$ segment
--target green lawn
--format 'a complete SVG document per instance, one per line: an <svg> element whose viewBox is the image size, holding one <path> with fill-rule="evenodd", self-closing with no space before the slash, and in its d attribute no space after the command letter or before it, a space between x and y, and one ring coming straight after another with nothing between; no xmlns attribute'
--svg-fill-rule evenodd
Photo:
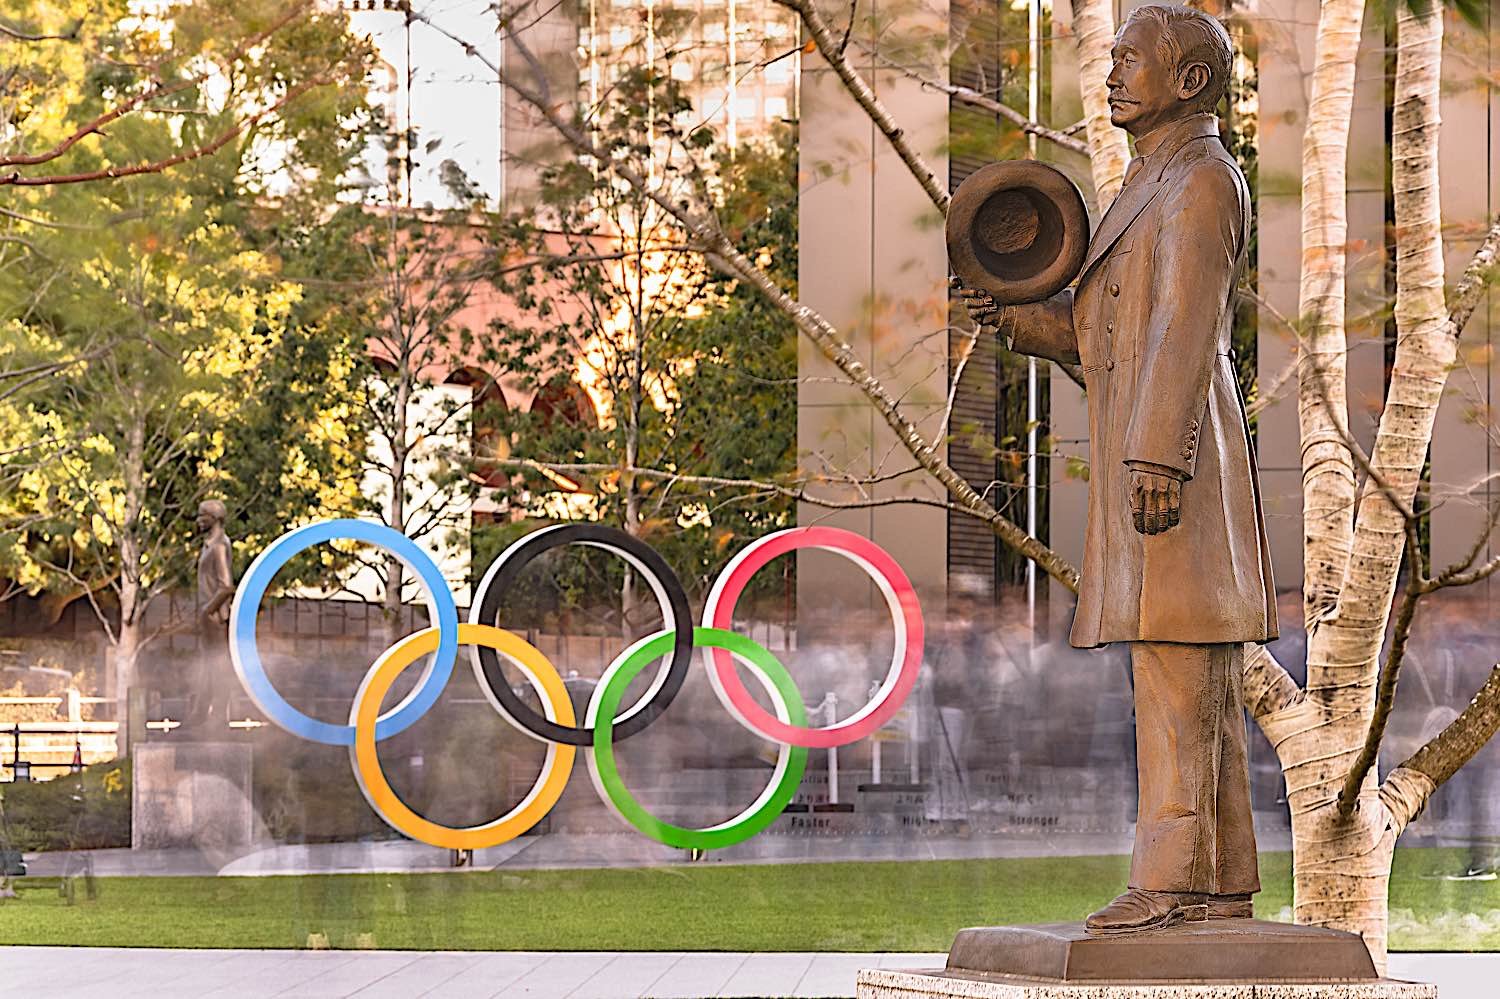
<svg viewBox="0 0 1500 999"><path fill-rule="evenodd" d="M113 878L97 880L98 898L69 906L53 891L31 890L0 904L0 943L199 947L300 947L310 931L326 932L334 946L352 946L356 934L370 933L381 949L490 949L946 951L957 928L978 924L1046 922L1079 918L1122 886L1128 862L1124 856L977 861L736 866L710 864L652 869L252 878ZM1454 882L1441 879L1462 861L1452 850L1400 850L1392 891L1392 949L1500 949L1500 882ZM1262 855L1263 891L1256 902L1262 917L1290 919L1289 859L1285 854Z"/></svg>

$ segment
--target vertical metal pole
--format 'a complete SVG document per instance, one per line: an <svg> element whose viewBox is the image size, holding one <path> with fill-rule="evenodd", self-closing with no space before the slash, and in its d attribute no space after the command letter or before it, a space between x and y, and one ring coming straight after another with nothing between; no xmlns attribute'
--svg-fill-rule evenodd
<svg viewBox="0 0 1500 999"><path fill-rule="evenodd" d="M732 157L737 147L738 139L736 98L737 92L736 62L737 58L737 19L736 0L727 0L727 50L728 70L727 99L728 123L727 130L728 146Z"/></svg>
<svg viewBox="0 0 1500 999"><path fill-rule="evenodd" d="M915 706L909 706L907 710L908 714L908 732L907 753L910 782L915 785L920 783L919 741L920 735L919 719L920 713Z"/></svg>
<svg viewBox="0 0 1500 999"><path fill-rule="evenodd" d="M590 27L589 42L589 60L590 116L594 114L600 95L600 84L598 64L598 36L599 26L597 8L597 0L589 0L589 23Z"/></svg>
<svg viewBox="0 0 1500 999"><path fill-rule="evenodd" d="M838 770L837 747L829 747L828 764L829 794L828 800L830 804L838 804ZM827 695L825 721L830 726L837 723L837 700L835 695L831 692Z"/></svg>
<svg viewBox="0 0 1500 999"><path fill-rule="evenodd" d="M1037 474L1038 373L1036 358L1027 357L1026 404L1027 431L1026 436L1026 532L1033 537L1037 534L1037 507L1038 503ZM1028 86L1028 114L1031 121L1038 121L1040 100L1041 0L1031 0L1029 7ZM1028 629L1034 640L1036 625L1036 562L1028 559L1026 563L1026 589ZM1028 150L1030 158L1036 158L1037 136L1028 132Z"/></svg>
<svg viewBox="0 0 1500 999"><path fill-rule="evenodd" d="M413 205L412 172L413 127L414 129L412 91L414 80L414 69L412 65L411 32L412 16L409 4L401 7L405 14L404 28L406 73L405 87L406 103L406 118L402 141L402 147L404 151L405 206L409 209Z"/></svg>

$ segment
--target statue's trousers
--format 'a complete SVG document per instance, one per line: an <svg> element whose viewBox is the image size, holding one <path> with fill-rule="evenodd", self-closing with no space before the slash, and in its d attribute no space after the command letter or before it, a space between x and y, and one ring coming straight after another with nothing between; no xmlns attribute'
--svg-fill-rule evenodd
<svg viewBox="0 0 1500 999"><path fill-rule="evenodd" d="M1239 894L1260 890L1250 797L1246 729L1242 706L1243 644L1130 643L1134 687L1139 795L1139 810L1129 887L1163 891Z"/></svg>

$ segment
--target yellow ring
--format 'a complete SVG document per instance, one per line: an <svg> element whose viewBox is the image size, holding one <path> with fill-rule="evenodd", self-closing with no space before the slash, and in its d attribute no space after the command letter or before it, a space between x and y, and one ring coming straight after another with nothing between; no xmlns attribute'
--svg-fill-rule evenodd
<svg viewBox="0 0 1500 999"><path fill-rule="evenodd" d="M536 784L518 806L504 815L483 825L460 828L443 826L419 815L400 800L383 775L376 746L376 724L380 706L398 675L419 658L436 650L439 643L439 629L428 628L396 643L379 658L367 674L354 701L350 721L356 733L350 752L355 777L370 806L394 829L415 840L448 849L476 849L499 845L523 834L537 824L558 801L571 774L576 747L549 743L547 755ZM542 652L513 633L486 625L459 623L458 643L491 647L519 667L540 696L548 720L567 726L576 724L572 704L559 674Z"/></svg>

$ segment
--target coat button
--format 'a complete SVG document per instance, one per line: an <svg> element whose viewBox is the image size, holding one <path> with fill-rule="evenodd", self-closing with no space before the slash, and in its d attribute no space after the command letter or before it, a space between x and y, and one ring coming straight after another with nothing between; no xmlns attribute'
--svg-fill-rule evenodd
<svg viewBox="0 0 1500 999"><path fill-rule="evenodd" d="M1118 283L1112 283L1109 288L1110 296L1118 297L1120 290Z"/></svg>
<svg viewBox="0 0 1500 999"><path fill-rule="evenodd" d="M1112 359L1107 359L1105 366L1106 370L1113 370L1115 366L1115 361Z"/></svg>

